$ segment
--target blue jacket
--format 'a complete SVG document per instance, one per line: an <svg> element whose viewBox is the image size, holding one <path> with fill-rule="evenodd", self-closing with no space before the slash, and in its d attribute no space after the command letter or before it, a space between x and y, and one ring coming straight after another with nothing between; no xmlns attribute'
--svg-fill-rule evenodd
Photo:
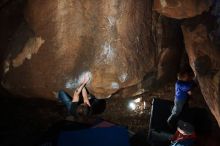
<svg viewBox="0 0 220 146"><path fill-rule="evenodd" d="M194 81L183 81L177 80L176 84L175 85L175 96L176 100L183 100L187 99L189 95L188 94L187 92L191 90L194 85Z"/></svg>

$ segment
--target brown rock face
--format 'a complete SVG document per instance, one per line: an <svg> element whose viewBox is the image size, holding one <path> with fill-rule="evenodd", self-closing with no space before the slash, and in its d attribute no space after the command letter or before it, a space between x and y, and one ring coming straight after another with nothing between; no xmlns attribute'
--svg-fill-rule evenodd
<svg viewBox="0 0 220 146"><path fill-rule="evenodd" d="M182 27L186 49L189 57L190 63L191 66L198 79L199 84L204 97L211 111L217 120L219 125L220 125L220 50L214 45L212 44L215 44L212 40L205 25L201 24L200 24L193 28L192 28L188 26L184 25Z"/></svg>
<svg viewBox="0 0 220 146"><path fill-rule="evenodd" d="M149 72L145 75L143 80L139 83L121 90L114 95L116 97L121 97L119 98L134 96L141 94L145 92L153 89L154 90L159 88L165 85L171 81L175 81L176 79L176 75L178 71L180 64L183 51L184 45L182 41L182 33L179 21L177 21L161 16L154 12L152 15L152 36L151 36L153 44L153 47L156 53L155 62L155 66L152 70L148 70Z"/></svg>
<svg viewBox="0 0 220 146"><path fill-rule="evenodd" d="M61 1L57 0L29 0L25 12L25 16L26 22L21 23L13 37L8 49L9 49L4 62L4 72L2 84L4 87L16 94L27 96L52 97L52 93L64 88L69 89L69 91L79 85L81 79L84 73L89 72L92 78L91 82L87 85L89 90L99 98L105 98L115 92L119 89L136 84L141 81L146 73L153 70L155 63L155 55L156 51L152 47L150 38L151 24L151 6L150 2L143 0L138 1L128 0L115 0L109 1L101 0L81 1L65 0Z"/></svg>
<svg viewBox="0 0 220 146"><path fill-rule="evenodd" d="M173 18L180 19L186 18L193 17L200 14L205 11L208 11L209 7L211 6L212 2L211 0L154 0L154 3L153 10L155 10L159 13L165 16Z"/></svg>
<svg viewBox="0 0 220 146"><path fill-rule="evenodd" d="M169 81L175 80L176 78L176 74L179 68L180 60L183 50L184 46L182 40L182 33L180 28L180 24L178 21L167 18L154 13L153 24L152 24L154 28L153 31L154 35L151 37L154 37L156 41L155 42L155 50L157 50L157 63L158 61L157 67L157 71L156 80L161 83L166 83Z"/></svg>
<svg viewBox="0 0 220 146"><path fill-rule="evenodd" d="M86 1L82 2L68 1L51 1L29 0L25 12L25 17L26 21L21 22L10 41L4 62L4 67L2 85L7 89L15 94L26 96L53 97L53 92L56 92L60 89L66 89L70 91L78 86L84 74L88 72L92 78L91 82L87 85L88 89L99 98L105 98L119 90L127 88L123 92L123 97L139 94L145 91L153 84L162 84L170 80L174 80L178 69L183 46L181 40L179 23L154 13L152 14L151 1L137 1L139 2L117 0L108 2L104 1Z"/></svg>

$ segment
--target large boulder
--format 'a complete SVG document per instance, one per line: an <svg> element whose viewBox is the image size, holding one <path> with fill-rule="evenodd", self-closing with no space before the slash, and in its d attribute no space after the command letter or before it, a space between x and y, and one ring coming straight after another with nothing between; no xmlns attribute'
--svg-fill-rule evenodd
<svg viewBox="0 0 220 146"><path fill-rule="evenodd" d="M91 80L87 85L88 90L99 98L105 98L122 89L128 94L123 96L129 96L139 94L146 90L154 84L161 84L173 79L178 69L181 54L183 46L181 43L181 32L179 28L179 22L162 17L155 13L152 14L152 5L151 1L140 0L142 1L122 0L106 1L102 0L96 1L77 1L69 0L59 1L49 0L45 1L37 0L28 0L24 16L26 21L21 21L8 46L4 62L2 86L12 93L24 96L53 98L55 93L60 89L64 89L71 94L75 88L79 85L85 73L91 74ZM172 70L168 69L172 66ZM172 42L175 38L175 43ZM125 91L130 90L130 92Z"/></svg>
<svg viewBox="0 0 220 146"><path fill-rule="evenodd" d="M25 12L25 21L20 24L9 45L4 62L4 71L2 84L8 91L25 96L50 97L54 97L53 93L61 89L66 89L70 91L78 86L84 73L89 73L91 76L91 81L87 85L88 90L100 98L105 98L120 89L139 83L143 78L145 74L154 70L156 52L151 43L151 5L150 1L116 0L109 1L101 0L97 1L93 0L82 1L66 0L61 1L57 0L28 0Z"/></svg>
<svg viewBox="0 0 220 146"><path fill-rule="evenodd" d="M212 0L154 0L153 10L155 10L159 13L165 16L173 18L180 19L192 17L202 14L204 11L208 11L210 6L211 6L212 2Z"/></svg>
<svg viewBox="0 0 220 146"><path fill-rule="evenodd" d="M220 52L219 47L217 47L213 41L215 40L212 35L213 31L210 32L209 27L201 23L197 24L199 25L192 26L185 24L182 27L183 32L184 36L184 40L187 52L187 53L189 57L190 64L196 76L203 95L211 111L217 120L220 127ZM211 24L213 22L207 21Z"/></svg>

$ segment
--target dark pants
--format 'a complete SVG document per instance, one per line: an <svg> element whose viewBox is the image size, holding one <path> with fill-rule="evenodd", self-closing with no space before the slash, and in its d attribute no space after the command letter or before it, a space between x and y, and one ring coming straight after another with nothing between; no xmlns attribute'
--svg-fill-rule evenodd
<svg viewBox="0 0 220 146"><path fill-rule="evenodd" d="M174 101L174 105L170 116L169 115L168 121L167 119L168 124L173 124L177 122L177 119L178 117L181 113L183 109L184 108L188 105L187 104L188 99L178 100L175 99Z"/></svg>
<svg viewBox="0 0 220 146"><path fill-rule="evenodd" d="M66 107L68 111L69 113L71 109L72 98L69 94L62 90L60 90L58 94L58 98Z"/></svg>

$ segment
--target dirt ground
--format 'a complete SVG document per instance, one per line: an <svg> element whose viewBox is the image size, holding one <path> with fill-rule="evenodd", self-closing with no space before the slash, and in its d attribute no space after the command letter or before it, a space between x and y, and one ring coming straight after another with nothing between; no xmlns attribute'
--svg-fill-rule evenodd
<svg viewBox="0 0 220 146"><path fill-rule="evenodd" d="M17 98L2 94L0 100L0 113L1 117L0 124L0 138L1 136L0 145L3 146L12 146L16 145L31 146L36 144L39 140L39 139L50 126L59 121L65 119L68 115L66 110L64 106L60 103L56 101L51 101L35 98L37 99L29 98ZM149 121L151 104L153 97L162 98L172 100L174 96L174 89L173 84L170 84L157 91L152 92L148 92L136 97L128 98L111 98L107 100L107 104L106 111L100 117L109 121L128 127L128 129L134 132L145 131L147 133ZM145 109L141 108L138 110L134 111L128 108L129 101L138 98L142 98L142 103L145 102ZM202 106L206 106L203 98L198 96L192 101L191 105Z"/></svg>

